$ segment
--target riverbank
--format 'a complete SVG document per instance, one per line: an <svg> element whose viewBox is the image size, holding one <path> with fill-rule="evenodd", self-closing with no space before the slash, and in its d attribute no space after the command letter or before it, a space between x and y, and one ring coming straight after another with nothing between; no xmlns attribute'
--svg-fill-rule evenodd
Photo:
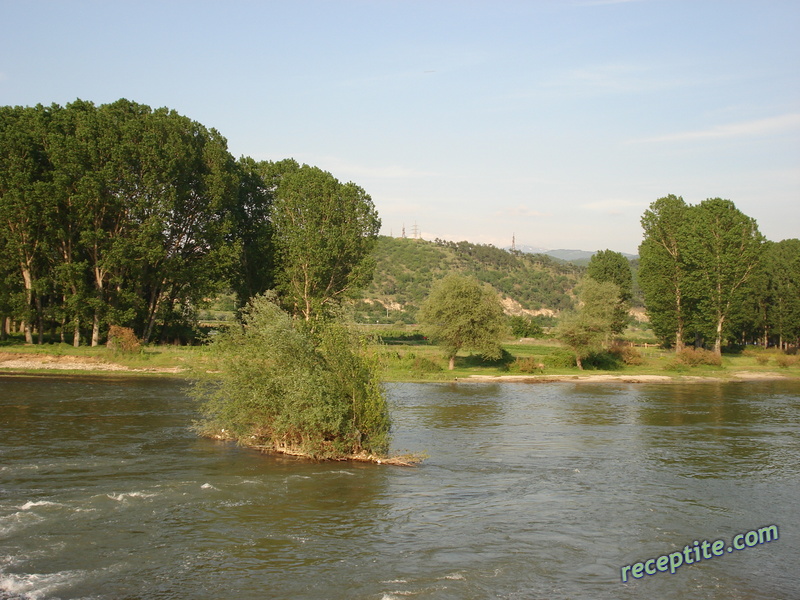
<svg viewBox="0 0 800 600"><path fill-rule="evenodd" d="M496 376L474 375L464 378L455 378L460 382L511 382L534 383L565 382L598 383L684 383L695 381L703 382L724 381L778 381L800 379L800 375L793 375L770 372L736 371L728 373L726 377L706 375L701 376L680 374L668 375L638 374L605 374L561 375L502 375Z"/></svg>
<svg viewBox="0 0 800 600"><path fill-rule="evenodd" d="M574 371L570 373L565 369L559 369L559 373L526 374L470 373L461 370L451 373L445 371L423 374L410 372L405 374L387 373L386 382L404 381L409 382L499 382L534 383L565 382L584 383L677 383L727 381L771 381L800 379L800 370L795 366L782 371L728 368L699 372L689 369L679 372L653 373L651 368L626 367L623 372ZM187 360L186 356L173 359L187 363L182 365L134 366L117 362L101 356L87 356L63 354L46 354L38 352L0 352L0 375L82 374L135 376L140 375L162 375L189 377L196 368L202 365L202 359Z"/></svg>
<svg viewBox="0 0 800 600"><path fill-rule="evenodd" d="M62 354L49 354L18 352L0 352L0 373L13 374L28 374L32 372L80 372L136 374L167 374L176 375L187 371L185 367L175 366L133 367L115 362L111 362L96 356L86 356Z"/></svg>

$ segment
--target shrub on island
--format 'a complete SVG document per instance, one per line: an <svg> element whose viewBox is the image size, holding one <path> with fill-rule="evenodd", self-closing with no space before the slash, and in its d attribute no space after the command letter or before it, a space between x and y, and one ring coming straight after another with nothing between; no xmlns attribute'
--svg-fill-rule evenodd
<svg viewBox="0 0 800 600"><path fill-rule="evenodd" d="M241 325L229 328L213 339L210 349L213 364L208 374L193 385L192 392L202 403L201 409L204 419L195 426L202 435L235 440L242 444L267 450L330 459L384 457L388 451L390 423L387 402L379 380L377 362L366 354L366 342L341 320L318 321L312 325L305 321L294 320L268 296L257 296L244 309Z"/></svg>

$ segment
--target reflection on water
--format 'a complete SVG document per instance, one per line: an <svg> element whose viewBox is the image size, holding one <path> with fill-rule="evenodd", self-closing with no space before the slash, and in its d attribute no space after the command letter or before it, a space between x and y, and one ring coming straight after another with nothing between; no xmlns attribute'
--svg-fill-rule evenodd
<svg viewBox="0 0 800 600"><path fill-rule="evenodd" d="M11 593L27 598L153 599L236 598L455 598L800 598L797 525L800 520L800 451L798 446L800 385L794 383L656 385L536 384L397 384L389 386L395 424L394 449L427 452L430 458L417 469L343 463L316 463L270 456L195 437L187 428L195 414L178 381L22 378L0 378L0 596ZM621 566L677 550L697 539L715 540L773 523L781 527L779 541L624 584L620 580Z"/></svg>

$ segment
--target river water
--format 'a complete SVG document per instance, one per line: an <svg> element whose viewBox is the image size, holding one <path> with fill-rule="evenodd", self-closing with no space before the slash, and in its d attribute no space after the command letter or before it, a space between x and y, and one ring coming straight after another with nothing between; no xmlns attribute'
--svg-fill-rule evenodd
<svg viewBox="0 0 800 600"><path fill-rule="evenodd" d="M585 599L638 598L751 599L800 598L800 389L798 382L669 384L389 384L395 428L393 449L427 452L429 458L417 468L341 463L321 463L271 456L194 436L188 427L196 414L179 381L158 379L5 378L0 378L0 598L117 600L234 598L239 599ZM621 581L621 567L681 550L694 542L722 540L769 525L777 525L780 538L664 572Z"/></svg>

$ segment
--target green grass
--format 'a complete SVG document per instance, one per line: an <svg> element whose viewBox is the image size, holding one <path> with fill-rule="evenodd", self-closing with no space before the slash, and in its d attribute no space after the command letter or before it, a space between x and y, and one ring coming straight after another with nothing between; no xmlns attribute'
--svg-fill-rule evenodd
<svg viewBox="0 0 800 600"><path fill-rule="evenodd" d="M636 348L643 358L643 364L634 366L621 365L617 368L603 369L588 368L582 372L573 366L557 365L568 353L559 342L549 339L510 341L503 346L507 354L499 361L485 361L480 356L464 352L458 353L453 371L448 371L448 362L441 349L427 339L419 339L420 329L409 326L401 327L367 328L370 333L379 333L382 338L371 345L371 351L381 358L382 378L386 381L448 381L473 375L492 376L515 375L586 375L591 374L693 376L728 378L735 371L771 372L790 377L800 377L800 357L786 355L775 349L749 348L740 353L723 354L721 367L704 365L692 367L675 365L675 353L653 346ZM0 353L83 357L87 359L120 364L132 369L163 369L180 368L185 376L207 368L208 350L206 346L146 346L138 351L129 353L110 350L104 346L75 348L67 344L26 345L18 335L0 343ZM522 373L515 364L517 358L537 364L544 363L546 368ZM116 372L125 376L130 372Z"/></svg>

